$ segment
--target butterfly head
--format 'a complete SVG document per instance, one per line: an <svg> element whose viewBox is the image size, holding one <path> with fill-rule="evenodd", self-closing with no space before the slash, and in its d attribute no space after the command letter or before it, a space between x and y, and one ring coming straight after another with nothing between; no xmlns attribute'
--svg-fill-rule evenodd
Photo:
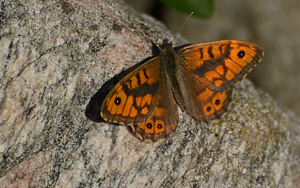
<svg viewBox="0 0 300 188"><path fill-rule="evenodd" d="M172 49L172 43L170 43L168 39L164 39L162 45L161 46L161 50L164 51L164 52L169 50L170 52Z"/></svg>

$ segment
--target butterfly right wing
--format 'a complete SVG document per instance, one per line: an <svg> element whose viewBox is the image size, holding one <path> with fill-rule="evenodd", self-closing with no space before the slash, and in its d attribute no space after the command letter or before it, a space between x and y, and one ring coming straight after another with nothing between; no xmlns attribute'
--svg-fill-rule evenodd
<svg viewBox="0 0 300 188"><path fill-rule="evenodd" d="M211 90L192 74L184 70L178 71L176 76L178 81L178 85L172 88L181 88L179 89L174 89L173 92L177 102L183 111L186 111L196 119L201 121L208 122L212 120L221 118L228 110L229 107L232 100L233 89L231 89L219 92Z"/></svg>
<svg viewBox="0 0 300 188"><path fill-rule="evenodd" d="M232 98L233 87L238 83L261 61L263 54L262 48L252 43L235 40L224 40L222 41L218 41L185 46L183 47L176 47L174 50L176 54L176 79L172 78L177 82L172 82L175 88L180 88L172 90L175 94L176 99L183 110L185 110L195 118L199 120L208 122L208 121L219 118L227 112Z"/></svg>
<svg viewBox="0 0 300 188"><path fill-rule="evenodd" d="M192 74L206 86L212 90L218 92L228 90L232 88L237 84L261 61L264 54L263 50L257 45L249 42L237 40L222 40L218 41L189 45L182 47L176 47L175 49L179 57L184 64L182 64L188 72Z"/></svg>

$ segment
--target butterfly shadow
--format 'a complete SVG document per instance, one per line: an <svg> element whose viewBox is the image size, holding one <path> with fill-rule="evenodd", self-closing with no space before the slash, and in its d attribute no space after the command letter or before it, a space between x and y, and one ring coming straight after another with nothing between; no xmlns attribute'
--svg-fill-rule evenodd
<svg viewBox="0 0 300 188"><path fill-rule="evenodd" d="M160 50L152 41L152 48L151 46L152 56L148 57L140 62L129 68L116 75L109 80L105 82L102 86L94 95L91 99L86 109L85 114L88 119L94 122L105 122L101 115L100 116L101 107L105 98L108 94L119 81L135 69L148 61L155 56L159 56Z"/></svg>

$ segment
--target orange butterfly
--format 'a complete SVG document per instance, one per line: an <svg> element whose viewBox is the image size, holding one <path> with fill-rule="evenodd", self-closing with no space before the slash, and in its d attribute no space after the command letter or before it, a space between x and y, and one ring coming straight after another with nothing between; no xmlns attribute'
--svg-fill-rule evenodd
<svg viewBox="0 0 300 188"><path fill-rule="evenodd" d="M155 141L165 137L171 133L177 126L178 120L177 103L182 110L187 112L196 119L205 122L219 118L227 112L232 98L233 87L243 79L262 59L264 53L260 47L252 43L236 40L226 40L181 46L172 48L172 44L164 40L161 47L160 55L152 58L135 69L119 81L108 94L101 105L100 114L105 121L130 126L140 139L145 140Z"/></svg>

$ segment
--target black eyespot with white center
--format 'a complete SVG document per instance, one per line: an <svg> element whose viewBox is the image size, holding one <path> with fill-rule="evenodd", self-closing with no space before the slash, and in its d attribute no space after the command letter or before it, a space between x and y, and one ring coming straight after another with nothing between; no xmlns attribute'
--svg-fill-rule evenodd
<svg viewBox="0 0 300 188"><path fill-rule="evenodd" d="M120 105L121 103L121 98L120 97L116 97L114 102L115 102L116 105Z"/></svg>
<svg viewBox="0 0 300 188"><path fill-rule="evenodd" d="M151 123L147 123L146 127L149 129L153 128L152 127L152 124Z"/></svg>
<svg viewBox="0 0 300 188"><path fill-rule="evenodd" d="M207 110L208 112L211 111L211 107L207 107Z"/></svg>
<svg viewBox="0 0 300 188"><path fill-rule="evenodd" d="M216 105L219 105L220 104L220 100L218 98L215 102Z"/></svg>
<svg viewBox="0 0 300 188"><path fill-rule="evenodd" d="M239 54L237 54L240 59L242 59L245 55L245 51L242 50L237 53Z"/></svg>
<svg viewBox="0 0 300 188"><path fill-rule="evenodd" d="M162 129L163 125L162 127L162 124L158 124L157 127L158 129Z"/></svg>

